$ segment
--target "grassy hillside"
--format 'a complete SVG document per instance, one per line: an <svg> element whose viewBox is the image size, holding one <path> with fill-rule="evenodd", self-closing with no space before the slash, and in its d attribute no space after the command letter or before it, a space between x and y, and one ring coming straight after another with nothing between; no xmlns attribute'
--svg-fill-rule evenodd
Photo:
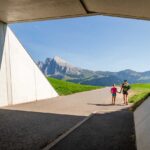
<svg viewBox="0 0 150 150"><path fill-rule="evenodd" d="M132 83L131 88L134 94L129 98L129 102L130 102L135 104L135 108L136 107L141 104L144 100L150 96L150 84L133 84Z"/></svg>
<svg viewBox="0 0 150 150"><path fill-rule="evenodd" d="M80 92L92 90L98 89L103 87L97 86L92 86L77 84L65 81L52 78L49 77L48 80L52 85L58 93L60 95L67 95Z"/></svg>

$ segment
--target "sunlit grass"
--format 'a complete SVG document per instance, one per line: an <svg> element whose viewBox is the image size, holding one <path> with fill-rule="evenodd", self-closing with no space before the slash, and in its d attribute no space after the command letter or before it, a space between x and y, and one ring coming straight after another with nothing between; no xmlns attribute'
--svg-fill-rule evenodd
<svg viewBox="0 0 150 150"><path fill-rule="evenodd" d="M70 82L64 81L65 80L60 80L48 77L48 80L52 85L58 93L60 95L67 95L80 92L93 90L103 88L100 86L94 86L86 85L78 84Z"/></svg>
<svg viewBox="0 0 150 150"><path fill-rule="evenodd" d="M133 84L132 83L131 88L134 93L133 96L130 97L129 100L130 103L134 103L134 107L138 107L142 102L150 96L150 84Z"/></svg>

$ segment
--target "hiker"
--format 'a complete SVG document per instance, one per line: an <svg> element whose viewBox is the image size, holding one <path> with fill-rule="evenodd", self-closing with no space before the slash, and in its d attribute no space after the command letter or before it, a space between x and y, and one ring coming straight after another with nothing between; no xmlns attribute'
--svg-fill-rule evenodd
<svg viewBox="0 0 150 150"><path fill-rule="evenodd" d="M113 84L111 89L112 99L112 104L115 105L116 98L117 88L116 89L115 84Z"/></svg>
<svg viewBox="0 0 150 150"><path fill-rule="evenodd" d="M130 88L130 86L128 82L126 81L128 80L124 80L124 82L121 86L120 94L122 91L123 94L123 98L125 106L126 105L128 105L128 92Z"/></svg>

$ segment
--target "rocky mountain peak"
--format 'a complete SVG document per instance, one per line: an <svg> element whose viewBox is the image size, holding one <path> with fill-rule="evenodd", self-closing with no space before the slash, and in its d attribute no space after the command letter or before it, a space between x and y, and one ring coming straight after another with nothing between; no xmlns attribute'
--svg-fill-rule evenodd
<svg viewBox="0 0 150 150"><path fill-rule="evenodd" d="M37 64L41 70L46 76L50 76L55 78L68 80L74 82L82 84L98 85L102 85L107 86L114 84L114 83L119 84L121 84L126 78L129 82L130 83L149 83L150 81L150 71L144 72L137 72L133 70L128 69L121 71L117 72L99 71L95 71L87 70L80 68L74 66L70 64L70 63L58 56L53 57L55 58L46 58L45 62L42 62L40 60Z"/></svg>
<svg viewBox="0 0 150 150"><path fill-rule="evenodd" d="M70 64L70 63L58 56L55 56L53 59L54 62L59 65L65 67L70 68L74 68L74 66Z"/></svg>
<svg viewBox="0 0 150 150"><path fill-rule="evenodd" d="M67 63L65 60L58 56L55 56L53 59L58 63Z"/></svg>
<svg viewBox="0 0 150 150"><path fill-rule="evenodd" d="M75 67L60 57L58 56L53 57L55 58L46 58L45 63L42 63L41 60L39 64L38 62L38 65L39 67L46 76L52 76L56 77L61 78L68 75L79 76L80 74L80 69L76 67Z"/></svg>
<svg viewBox="0 0 150 150"><path fill-rule="evenodd" d="M45 63L45 64L49 64L50 63L52 59L51 58L46 58Z"/></svg>

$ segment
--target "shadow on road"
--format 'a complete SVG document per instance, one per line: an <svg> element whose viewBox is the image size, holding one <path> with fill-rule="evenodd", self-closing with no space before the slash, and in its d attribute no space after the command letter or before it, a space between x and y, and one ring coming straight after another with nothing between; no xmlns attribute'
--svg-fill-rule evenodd
<svg viewBox="0 0 150 150"><path fill-rule="evenodd" d="M123 104L114 104L116 105L110 104L100 104L88 103L88 105L103 106L126 106Z"/></svg>
<svg viewBox="0 0 150 150"><path fill-rule="evenodd" d="M57 137L69 129L84 118L84 116L78 116L66 115L56 114L46 113L30 112L22 111L10 110L0 109L0 150L39 150L44 147L50 142L52 141Z"/></svg>
<svg viewBox="0 0 150 150"><path fill-rule="evenodd" d="M114 112L102 114L96 114L82 125L73 132L67 137L60 142L51 149L53 150L136 150L135 141L135 134L133 117L133 113L129 111L125 110L121 110L121 111Z"/></svg>

